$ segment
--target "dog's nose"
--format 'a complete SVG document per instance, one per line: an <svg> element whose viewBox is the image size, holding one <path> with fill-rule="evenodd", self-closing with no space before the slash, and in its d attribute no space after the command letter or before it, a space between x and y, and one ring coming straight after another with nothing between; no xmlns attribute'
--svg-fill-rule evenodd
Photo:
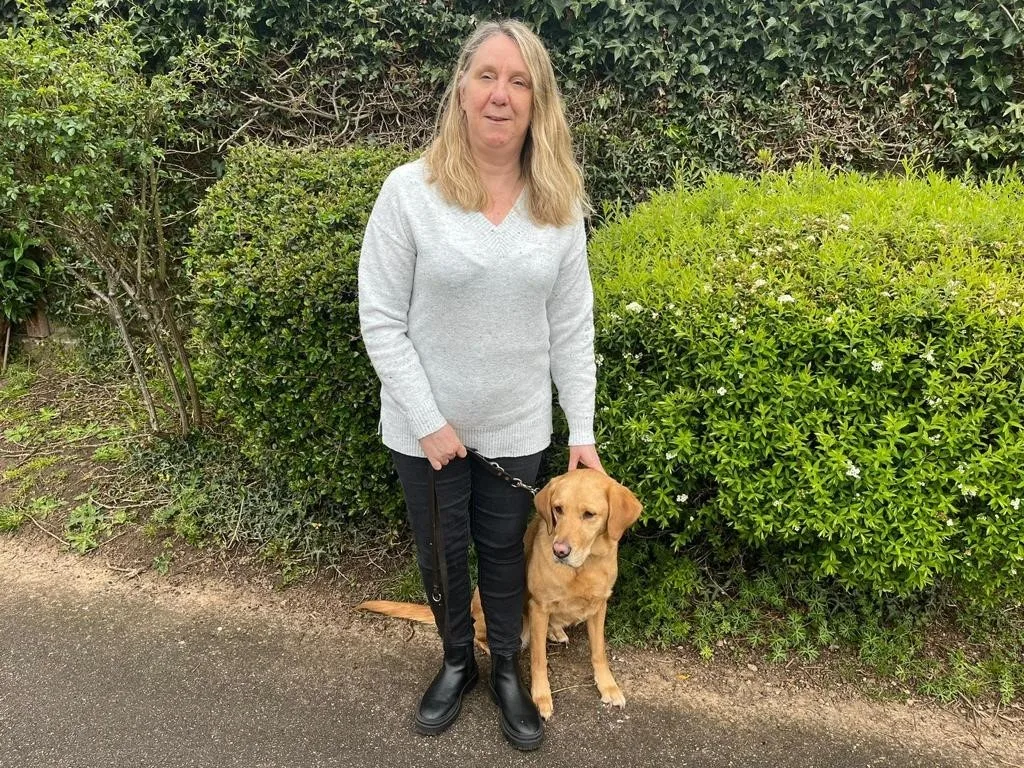
<svg viewBox="0 0 1024 768"><path fill-rule="evenodd" d="M553 545L553 551L556 557L563 560L571 554L571 547L564 542L556 541Z"/></svg>

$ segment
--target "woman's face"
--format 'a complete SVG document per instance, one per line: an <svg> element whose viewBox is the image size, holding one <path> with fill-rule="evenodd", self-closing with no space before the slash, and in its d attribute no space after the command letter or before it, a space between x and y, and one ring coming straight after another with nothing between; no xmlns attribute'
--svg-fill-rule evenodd
<svg viewBox="0 0 1024 768"><path fill-rule="evenodd" d="M526 65L516 43L504 34L496 34L483 43L470 60L468 69L459 86L461 106L466 116L470 146L475 151L493 152L497 150L518 158L529 127L532 113L533 87Z"/></svg>

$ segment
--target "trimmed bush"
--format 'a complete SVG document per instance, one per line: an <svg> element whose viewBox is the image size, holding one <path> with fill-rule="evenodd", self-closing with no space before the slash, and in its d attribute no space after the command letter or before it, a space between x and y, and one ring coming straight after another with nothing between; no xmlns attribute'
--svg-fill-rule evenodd
<svg viewBox="0 0 1024 768"><path fill-rule="evenodd" d="M315 151L272 149L251 145L230 152L224 178L213 186L200 209L189 256L196 309L196 335L202 349L197 369L221 416L235 427L245 454L282 478L292 490L306 494L308 501L335 501L350 518L372 513L394 521L401 519L401 499L377 431L379 386L360 339L357 309L357 265L363 230L380 186L391 169L411 158L401 150L373 148Z"/></svg>
<svg viewBox="0 0 1024 768"><path fill-rule="evenodd" d="M846 588L907 595L943 580L983 599L1020 594L1024 565L1024 322L1020 306L1024 298L1024 184L1016 174L977 187L939 176L874 179L807 166L751 181L711 174L700 187L665 193L596 234L590 251L597 295L600 441L605 464L644 499L647 523L671 532L676 547L706 540L722 558L741 553L782 563L809 577L830 577Z"/></svg>

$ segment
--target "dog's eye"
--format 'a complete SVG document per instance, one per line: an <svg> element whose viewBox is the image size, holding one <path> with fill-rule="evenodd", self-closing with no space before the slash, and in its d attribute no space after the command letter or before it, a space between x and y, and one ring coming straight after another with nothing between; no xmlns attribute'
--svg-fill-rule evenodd
<svg viewBox="0 0 1024 768"><path fill-rule="evenodd" d="M557 505L552 508L553 515L558 516L562 514L562 507Z"/></svg>
<svg viewBox="0 0 1024 768"><path fill-rule="evenodd" d="M585 511L583 514L583 518L586 519L590 519L595 517L596 515L597 514L591 511Z"/></svg>

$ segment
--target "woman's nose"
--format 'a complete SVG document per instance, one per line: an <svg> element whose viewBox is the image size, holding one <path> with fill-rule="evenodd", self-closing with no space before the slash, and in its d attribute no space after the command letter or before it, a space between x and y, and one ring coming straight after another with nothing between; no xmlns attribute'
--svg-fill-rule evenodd
<svg viewBox="0 0 1024 768"><path fill-rule="evenodd" d="M501 104L506 103L508 96L508 91L507 84L500 81L496 81L491 92L491 101Z"/></svg>

